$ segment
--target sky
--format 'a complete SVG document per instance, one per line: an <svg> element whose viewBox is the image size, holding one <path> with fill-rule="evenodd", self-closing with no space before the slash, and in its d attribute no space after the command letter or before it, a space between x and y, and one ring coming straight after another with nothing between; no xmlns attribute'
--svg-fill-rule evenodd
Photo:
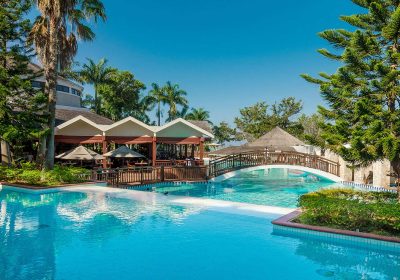
<svg viewBox="0 0 400 280"><path fill-rule="evenodd" d="M326 29L348 27L339 20L339 16L351 14L357 11L351 0L289 0L283 1L265 0L103 0L108 18L105 23L97 23L93 28L97 38L92 42L81 42L76 60L82 64L86 58L97 60L104 57L108 59L110 66L133 72L136 78L145 83L148 89L153 81L163 85L167 80L179 84L181 88L187 91L190 107L202 107L211 112L211 119L215 124L224 121L233 124L234 117L239 115L239 109L263 101L271 103L291 95L304 101L304 113L310 114L315 112L318 104L324 104L317 87L304 81L299 75L303 73L316 74L320 72L333 73L338 65L318 54L316 50L329 46L316 34ZM86 87L86 93L92 93L92 87Z"/></svg>

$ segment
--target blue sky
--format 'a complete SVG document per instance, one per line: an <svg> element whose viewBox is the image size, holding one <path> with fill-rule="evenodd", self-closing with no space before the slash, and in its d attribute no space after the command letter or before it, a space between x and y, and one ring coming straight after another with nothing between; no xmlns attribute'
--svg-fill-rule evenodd
<svg viewBox="0 0 400 280"><path fill-rule="evenodd" d="M350 0L289 0L283 1L261 0L204 0L200 1L188 0L104 0L108 18L106 23L99 23L93 28L97 36L94 42L80 44L77 61L82 62L88 57L97 60L103 57L107 58L111 66L131 71L150 88L151 82L164 83L169 80L178 84L188 92L188 98L192 107L203 107L211 112L211 117L214 122L227 121L231 124L241 108L263 100L271 103L288 96L294 96L304 101L304 113L315 113L317 105L323 103L316 86L307 83L298 76L303 73L333 72L337 65L323 58L315 51L319 48L327 47L326 43L317 37L317 32L331 28L341 28L347 26L339 21L338 16L354 13L356 9ZM87 92L92 92L91 88L87 86Z"/></svg>

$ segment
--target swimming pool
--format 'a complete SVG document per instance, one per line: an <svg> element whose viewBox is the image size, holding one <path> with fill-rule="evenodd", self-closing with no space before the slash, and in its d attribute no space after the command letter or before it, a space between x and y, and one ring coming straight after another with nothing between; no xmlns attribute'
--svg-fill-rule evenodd
<svg viewBox="0 0 400 280"><path fill-rule="evenodd" d="M323 188L339 187L340 185L331 181L303 171L284 169L261 169L247 172L241 172L237 175L221 182L211 182L208 184L188 183L180 184L157 184L152 188L145 188L145 190L154 191L166 194L208 198L264 205L293 208L297 208L298 198L303 194L308 193Z"/></svg>
<svg viewBox="0 0 400 280"><path fill-rule="evenodd" d="M72 191L59 192L37 195L4 190L0 191L0 279L36 279L176 279L397 279L400 275L400 247L373 246L363 243L351 243L331 238L321 238L306 236L274 229L271 222L277 215L233 214L227 209L222 212L200 207L176 205L164 202L163 195L105 188L81 189L77 188ZM147 198L139 200L131 198L138 193Z"/></svg>

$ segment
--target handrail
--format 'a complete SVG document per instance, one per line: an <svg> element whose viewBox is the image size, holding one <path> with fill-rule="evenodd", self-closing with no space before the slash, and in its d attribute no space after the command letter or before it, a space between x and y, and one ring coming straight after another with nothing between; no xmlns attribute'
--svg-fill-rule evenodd
<svg viewBox="0 0 400 280"><path fill-rule="evenodd" d="M245 153L233 154L221 157L209 162L209 173L211 177L222 175L228 172L254 166L279 164L292 165L298 165L320 170L324 171L337 176L340 176L340 167L339 163L316 155L312 155L298 152L280 152L258 151L251 151Z"/></svg>
<svg viewBox="0 0 400 280"><path fill-rule="evenodd" d="M106 169L92 170L92 181L104 181L113 186L116 187L124 186L134 184L138 184L140 185L168 181L204 181L208 179L208 170L207 166L154 166L132 167L126 168Z"/></svg>

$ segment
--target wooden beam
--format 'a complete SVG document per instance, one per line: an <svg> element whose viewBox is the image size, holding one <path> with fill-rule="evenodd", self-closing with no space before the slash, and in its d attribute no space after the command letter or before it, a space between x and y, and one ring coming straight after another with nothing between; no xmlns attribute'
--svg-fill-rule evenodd
<svg viewBox="0 0 400 280"><path fill-rule="evenodd" d="M102 146L102 152L103 154L107 153L108 147L108 143L105 137L103 137ZM103 167L103 168L107 168L107 159L105 156L102 161Z"/></svg>
<svg viewBox="0 0 400 280"><path fill-rule="evenodd" d="M156 139L157 138L153 137L152 146L152 165L155 166L156 164L156 159L157 153L156 148L157 148L156 144L157 145Z"/></svg>
<svg viewBox="0 0 400 280"><path fill-rule="evenodd" d="M200 148L199 146L200 152L200 160L203 160L204 156L204 138L201 138L200 141Z"/></svg>
<svg viewBox="0 0 400 280"><path fill-rule="evenodd" d="M172 144L200 144L200 139L202 138L196 137L181 138L167 137L157 137L157 143Z"/></svg>
<svg viewBox="0 0 400 280"><path fill-rule="evenodd" d="M75 136L59 135L55 135L55 142L58 143L78 144L85 144L102 143L103 141L103 136Z"/></svg>
<svg viewBox="0 0 400 280"><path fill-rule="evenodd" d="M117 144L141 144L152 143L153 141L153 137L143 136L132 136L134 137L126 136L106 136L107 141L109 142L113 142Z"/></svg>

